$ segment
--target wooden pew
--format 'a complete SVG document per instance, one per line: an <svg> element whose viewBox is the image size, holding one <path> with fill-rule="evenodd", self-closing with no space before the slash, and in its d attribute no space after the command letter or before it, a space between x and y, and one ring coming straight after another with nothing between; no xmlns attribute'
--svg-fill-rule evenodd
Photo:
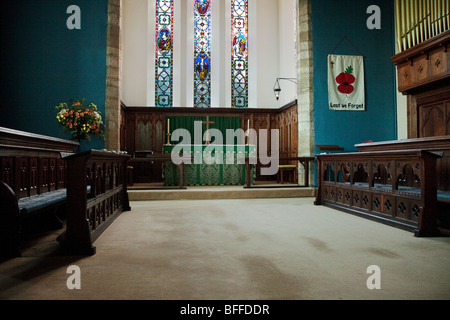
<svg viewBox="0 0 450 320"><path fill-rule="evenodd" d="M415 138L386 141L366 143L363 143L355 145L359 151L366 152L388 150L404 150L419 149L440 154L443 156L436 160L437 198L437 209L439 222L442 227L448 229L450 228L450 135L445 136L442 136Z"/></svg>
<svg viewBox="0 0 450 320"><path fill-rule="evenodd" d="M437 153L443 153L441 158L437 159L437 164L436 168L438 173L437 177L438 185L438 190L445 190L450 191L450 135L445 136L441 136L417 138L395 140L365 143L355 145L358 151L365 152L377 151L400 150L404 150L419 149Z"/></svg>
<svg viewBox="0 0 450 320"><path fill-rule="evenodd" d="M66 165L62 155L73 153L78 145L77 142L1 127L0 128L0 255L5 256L20 256L24 233L24 225L32 217L50 228L62 227L62 222L56 218L56 212L65 205L66 197Z"/></svg>
<svg viewBox="0 0 450 320"><path fill-rule="evenodd" d="M66 231L57 238L65 252L72 254L91 255L96 254L96 249L93 245L96 240L122 212L131 210L129 203L127 189L127 163L130 157L127 153L95 150L89 150L65 158L67 163L67 222Z"/></svg>
<svg viewBox="0 0 450 320"><path fill-rule="evenodd" d="M321 154L316 156L318 161L318 189L315 204L327 206L407 230L413 231L416 236L434 236L439 235L437 220L437 180L436 161L441 155L425 150L402 150L361 152L331 154Z"/></svg>

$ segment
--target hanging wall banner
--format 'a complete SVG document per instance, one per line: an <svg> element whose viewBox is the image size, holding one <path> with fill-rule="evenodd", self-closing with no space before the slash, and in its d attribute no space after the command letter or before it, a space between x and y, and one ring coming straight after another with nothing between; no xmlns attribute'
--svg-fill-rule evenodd
<svg viewBox="0 0 450 320"><path fill-rule="evenodd" d="M365 111L364 66L363 56L335 55L330 54L328 57L328 83L329 109L334 110L361 111Z"/></svg>

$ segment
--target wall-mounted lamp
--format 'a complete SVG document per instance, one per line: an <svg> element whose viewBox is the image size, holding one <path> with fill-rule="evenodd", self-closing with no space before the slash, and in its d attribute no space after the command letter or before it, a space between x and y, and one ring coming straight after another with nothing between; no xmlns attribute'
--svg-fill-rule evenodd
<svg viewBox="0 0 450 320"><path fill-rule="evenodd" d="M279 98L281 90L279 82L279 80L287 80L292 82L296 84L297 84L297 79L295 78L277 78L273 88L274 94L276 98L276 100L279 100Z"/></svg>

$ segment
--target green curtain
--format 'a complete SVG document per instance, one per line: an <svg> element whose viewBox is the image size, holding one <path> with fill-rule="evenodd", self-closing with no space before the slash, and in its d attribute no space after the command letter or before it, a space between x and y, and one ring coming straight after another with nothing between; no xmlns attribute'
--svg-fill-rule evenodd
<svg viewBox="0 0 450 320"><path fill-rule="evenodd" d="M191 144L194 144L194 129L195 121L206 121L206 116L166 116L166 123L169 119L170 129L170 133L172 134L174 130L181 128L186 129L190 133L191 139ZM209 116L209 121L214 123L208 125L210 129L218 129L222 133L223 139L223 144L227 143L226 139L227 129L232 129L233 131L241 128L241 121L240 117ZM234 144L242 144L240 134L236 140L235 138ZM207 128L206 124L202 124L202 137ZM176 144L180 141L173 141L171 135L171 144Z"/></svg>

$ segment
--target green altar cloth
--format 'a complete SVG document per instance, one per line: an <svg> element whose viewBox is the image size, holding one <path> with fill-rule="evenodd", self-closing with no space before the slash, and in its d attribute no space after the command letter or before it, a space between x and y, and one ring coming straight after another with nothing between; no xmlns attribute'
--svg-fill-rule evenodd
<svg viewBox="0 0 450 320"><path fill-rule="evenodd" d="M184 186L209 186L232 185L246 185L246 178L245 157L256 157L256 148L252 145L212 145L203 145L177 146L178 152L182 147L185 155L192 155L192 160L191 164L184 164ZM179 171L176 165L170 161L166 161L163 166L164 186L179 186ZM255 165L252 164L250 175L251 183L254 184L256 173ZM170 154L176 145L164 145L163 150L165 154Z"/></svg>

